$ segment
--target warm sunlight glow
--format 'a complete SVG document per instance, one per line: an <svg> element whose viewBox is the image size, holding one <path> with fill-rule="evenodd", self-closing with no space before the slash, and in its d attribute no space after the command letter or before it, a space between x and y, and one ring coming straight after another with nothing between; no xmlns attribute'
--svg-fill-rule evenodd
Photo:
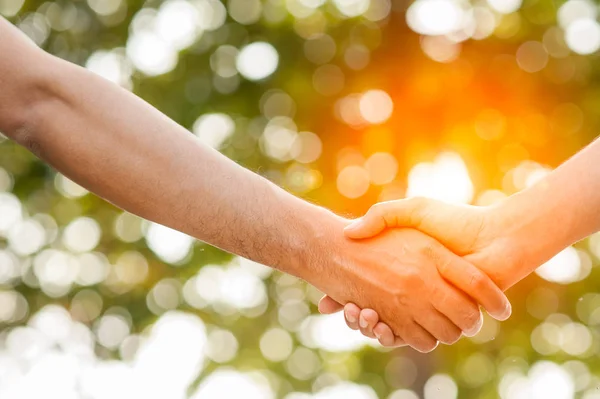
<svg viewBox="0 0 600 399"><path fill-rule="evenodd" d="M441 153L433 162L426 162L415 165L409 173L407 195L409 197L422 196L441 200L452 203L469 203L473 200L474 190L466 165L459 155L451 152Z"/></svg>
<svg viewBox="0 0 600 399"><path fill-rule="evenodd" d="M457 2L450 0L417 0L408 8L406 16L409 27L418 33L428 35L441 35L450 33L458 29L464 17L464 12Z"/></svg>

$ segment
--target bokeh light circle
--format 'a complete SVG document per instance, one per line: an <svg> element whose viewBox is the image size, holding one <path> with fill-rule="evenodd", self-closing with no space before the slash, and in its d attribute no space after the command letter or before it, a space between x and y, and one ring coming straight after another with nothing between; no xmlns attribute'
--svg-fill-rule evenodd
<svg viewBox="0 0 600 399"><path fill-rule="evenodd" d="M364 93L359 100L359 107L362 117L367 121L373 124L380 124L385 122L391 117L394 107L391 97L384 90L371 90Z"/></svg>
<svg viewBox="0 0 600 399"><path fill-rule="evenodd" d="M600 25L597 21L590 19L581 19L574 22L568 26L565 35L565 40L570 49L576 53L585 55L594 53L600 49Z"/></svg>
<svg viewBox="0 0 600 399"><path fill-rule="evenodd" d="M279 55L276 49L270 44L266 42L256 42L243 47L238 56L236 65L240 74L249 80L256 81L267 78L275 72L278 66L279 60Z"/></svg>

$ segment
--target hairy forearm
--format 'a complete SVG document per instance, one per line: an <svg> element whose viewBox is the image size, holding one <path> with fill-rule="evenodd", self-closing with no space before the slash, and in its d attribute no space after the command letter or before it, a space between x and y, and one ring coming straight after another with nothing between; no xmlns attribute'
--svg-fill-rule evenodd
<svg viewBox="0 0 600 399"><path fill-rule="evenodd" d="M202 143L186 130L134 95L84 69L44 54L45 68L42 75L44 98L33 101L24 123L4 125L7 134L73 180L116 205L142 217L184 232L227 251L241 255L309 280L327 266L327 241L335 229L341 230L343 221L332 213L298 199L261 177L243 168ZM10 99L0 98L0 107L8 107ZM19 75L19 68L14 68L11 75ZM5 87L11 88L11 82L3 82ZM34 52L34 58L43 56Z"/></svg>
<svg viewBox="0 0 600 399"><path fill-rule="evenodd" d="M595 142L566 162L532 187L510 197L496 208L494 212L500 221L498 225L505 229L504 236L508 237L510 243L524 261L517 272L518 277L523 277L565 248L599 230L600 228L600 139Z"/></svg>

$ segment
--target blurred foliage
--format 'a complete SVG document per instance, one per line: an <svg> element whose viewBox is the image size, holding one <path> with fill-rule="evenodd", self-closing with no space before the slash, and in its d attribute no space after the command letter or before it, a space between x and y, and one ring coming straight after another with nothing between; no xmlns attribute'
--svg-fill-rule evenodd
<svg viewBox="0 0 600 399"><path fill-rule="evenodd" d="M196 41L177 52L178 62L172 70L151 77L127 57L135 19L142 9L159 9L166 1L26 0L21 8L15 6L20 0L0 0L0 10L50 53L84 66L101 51L118 53L121 83L176 121L201 135L194 126L201 115L218 113L235 122L235 131L219 147L225 155L305 198L347 215L359 215L380 199L402 198L410 186L407 176L416 164L433 161L439 153L457 153L467 168L476 194L472 202L481 204L494 189L509 195L523 188L523 174L556 166L594 138L600 123L600 72L597 53L582 55L568 49L556 18L562 3L549 0L526 0L519 10L503 15L481 2L461 2L465 10L488 10L493 27L479 26L479 38L450 43L442 34L436 43L407 26L407 0L373 1L372 7L392 7L377 18L344 16L335 2L300 0L230 1L225 23L199 33ZM481 335L423 356L409 349L387 351L368 346L358 350L337 352L320 347L301 352L303 342L296 333L308 309L314 314L319 294L299 281L275 273L264 280L268 300L242 312L230 304L193 306L181 292L186 282L208 265L230 263L230 256L199 242L179 259L169 262L159 244L186 240L159 229L155 249L149 232L152 228L80 189L10 141L0 143L0 189L14 193L23 205L24 220L37 220L44 228L42 244L32 252L26 249L33 233L0 233L0 250L17 258L19 275L6 279L7 266L0 267L5 292L15 292L25 299L27 312L8 314L0 330L0 337L48 304L58 304L97 333L101 314L126 314L133 334L140 333L165 311L177 308L196 314L210 327L229 330L239 342L237 354L224 362L240 370L269 370L278 398L292 391L312 392L343 379L368 385L383 399L399 388L415 390L421 397L428 378L437 373L449 374L458 386L460 398L495 398L511 372L526 374L535 361L550 360L573 370L578 396L600 385L598 317L594 315L600 304L591 294L597 290L599 239L578 243L575 262L586 277L570 284L554 284L534 275L510 291L514 316L502 326L488 319ZM49 248L68 255L56 262L70 262L70 253L102 253L110 271L105 279L90 285L78 283L78 277L65 277L65 287L40 284L36 263ZM273 75L253 82L236 72L220 76L216 51L230 45L237 50L256 41L271 43L280 55L277 70ZM292 156L269 154L269 144L263 133L270 122L290 127L291 131L314 131L322 148L322 156L301 163ZM394 102L393 115L382 123L349 123L342 113L343 98L370 90L384 90ZM292 334L296 360L268 361L258 345L265 330L282 326ZM364 160L376 153L392 154L398 168L384 184L361 185ZM133 274L148 270L146 277L133 284L120 282L115 264L142 264ZM93 248L79 248L77 238L68 239L69 227L84 236L101 232ZM95 353L101 358L123 357L122 346L105 347L99 339ZM360 168L347 171L351 191L359 194L344 196L339 177L348 165ZM198 377L198 382L221 364L213 360ZM84 308L100 297L98 312L85 313ZM591 338L590 344L581 351L572 344ZM259 7L259 18L244 20L254 8ZM264 105L274 93L284 94L268 107ZM450 397L429 392L427 398ZM309 366L312 358L316 353L317 365ZM392 399L411 398L398 393ZM72 223L84 221L77 230ZM503 397L543 397L509 395Z"/></svg>

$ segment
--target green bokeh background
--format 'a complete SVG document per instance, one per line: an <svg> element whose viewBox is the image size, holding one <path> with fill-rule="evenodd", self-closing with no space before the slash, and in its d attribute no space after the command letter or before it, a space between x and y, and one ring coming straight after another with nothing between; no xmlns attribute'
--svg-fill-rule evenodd
<svg viewBox="0 0 600 399"><path fill-rule="evenodd" d="M343 18L329 1L317 11L326 22L320 33L327 33L337 44L336 56L328 63L338 66L344 74L344 88L332 95L322 95L313 83L313 75L320 66L308 61L302 48L307 39L299 25L313 22L289 14L276 24L264 18L245 26L229 17L218 30L203 33L198 42L180 53L178 65L173 71L153 78L136 71L131 75L134 92L189 130L200 115L219 111L235 118L237 130L222 151L225 155L312 201L346 215L359 215L380 199L385 187L371 186L366 194L355 200L343 197L336 186L338 156L350 148L366 156L378 151L390 152L398 159L399 171L391 187L398 198L406 187L409 170L418 162L430 161L442 151L455 151L464 159L477 193L496 188L510 194L519 189L506 180L515 167L528 160L555 167L595 138L600 120L600 71L598 53L582 56L569 51L563 58L550 56L544 68L533 74L520 69L516 54L522 44L531 41L542 42L547 31L557 28L557 14L562 2L546 0L526 0L520 10L500 19L495 33L485 39L464 41L459 59L448 63L433 62L421 49L419 36L406 25L406 10L411 2L394 0L388 17L375 23L362 17ZM526 374L533 363L546 359L560 364L578 359L590 369L577 397L600 386L598 319L590 316L600 303L581 298L598 290L600 245L587 240L577 245L583 263L592 265L590 276L576 283L559 286L532 275L509 292L515 312L510 320L500 325L488 319L481 338L464 339L452 347L443 346L425 356L409 349L385 350L369 347L350 353L333 353L317 348L321 368L305 380L293 377L285 363L264 360L259 348L259 338L269 328L279 325L280 290L298 288L307 293L302 299L315 313L318 294L300 282L274 273L266 282L270 298L265 312L255 317L222 313L210 307L198 310L183 302L177 308L197 314L209 325L230 330L239 342L238 356L226 363L240 370L267 369L279 377L278 398L292 391L311 392L324 386L332 375L371 386L382 399L401 387L422 394L425 383L432 374L448 373L458 385L460 398L497 398L500 378L511 369ZM147 259L150 272L143 283L117 294L103 283L90 287L73 286L67 294L56 298L19 279L0 289L19 291L27 300L30 316L50 302L69 308L80 290L94 290L102 297L104 310L116 306L126 308L132 319L132 332L140 332L158 318L147 306L147 295L158 282L168 278L183 283L206 264L227 263L232 257L200 242L183 264L174 267L157 258L143 238L132 243L123 242L115 232L115 223L122 211L92 195L69 199L55 188L55 171L9 140L0 142L0 165L14 180L10 190L20 199L28 215L47 214L54 218L60 232L73 220L84 215L96 220L103 231L97 250L114 263L126 251L137 251ZM307 167L318 172L323 181L311 188L298 190L284 178L295 162L277 162L262 153L257 137L247 132L250 121L261 117L261 97L272 88L285 91L296 103L294 119L299 129L315 132L324 144L321 158ZM140 9L161 7L161 1L126 0L117 19L98 16L84 0L56 1L26 0L19 12L8 19L17 25L35 12L46 15L51 3L60 12L76 6L79 19L86 15L83 29L53 30L40 46L56 55L83 66L94 52L127 46L130 22ZM267 41L276 48L280 56L278 70L267 79L255 83L241 78L237 90L225 95L214 88L210 57L219 46L227 44L238 48L255 41ZM387 91L394 101L394 116L382 126L353 128L336 118L334 108L339 97L375 88ZM594 343L583 354L573 355L560 350L560 344L533 332L550 315L549 324L564 325L568 319L555 314L566 315L571 321L586 325ZM487 109L496 109L507 118L502 138L484 141L476 132L477 118ZM358 42L370 50L370 63L362 70L353 70L344 63L344 49ZM104 358L119 357L119 352L97 345L97 355ZM0 334L28 321L24 319L0 324ZM203 371L197 381L221 365L213 361ZM285 1L267 1L285 11ZM46 246L63 249L60 238ZM0 236L0 248L10 249L9 242ZM564 103L574 114L563 116ZM30 257L20 257L20 262L30 262Z"/></svg>

